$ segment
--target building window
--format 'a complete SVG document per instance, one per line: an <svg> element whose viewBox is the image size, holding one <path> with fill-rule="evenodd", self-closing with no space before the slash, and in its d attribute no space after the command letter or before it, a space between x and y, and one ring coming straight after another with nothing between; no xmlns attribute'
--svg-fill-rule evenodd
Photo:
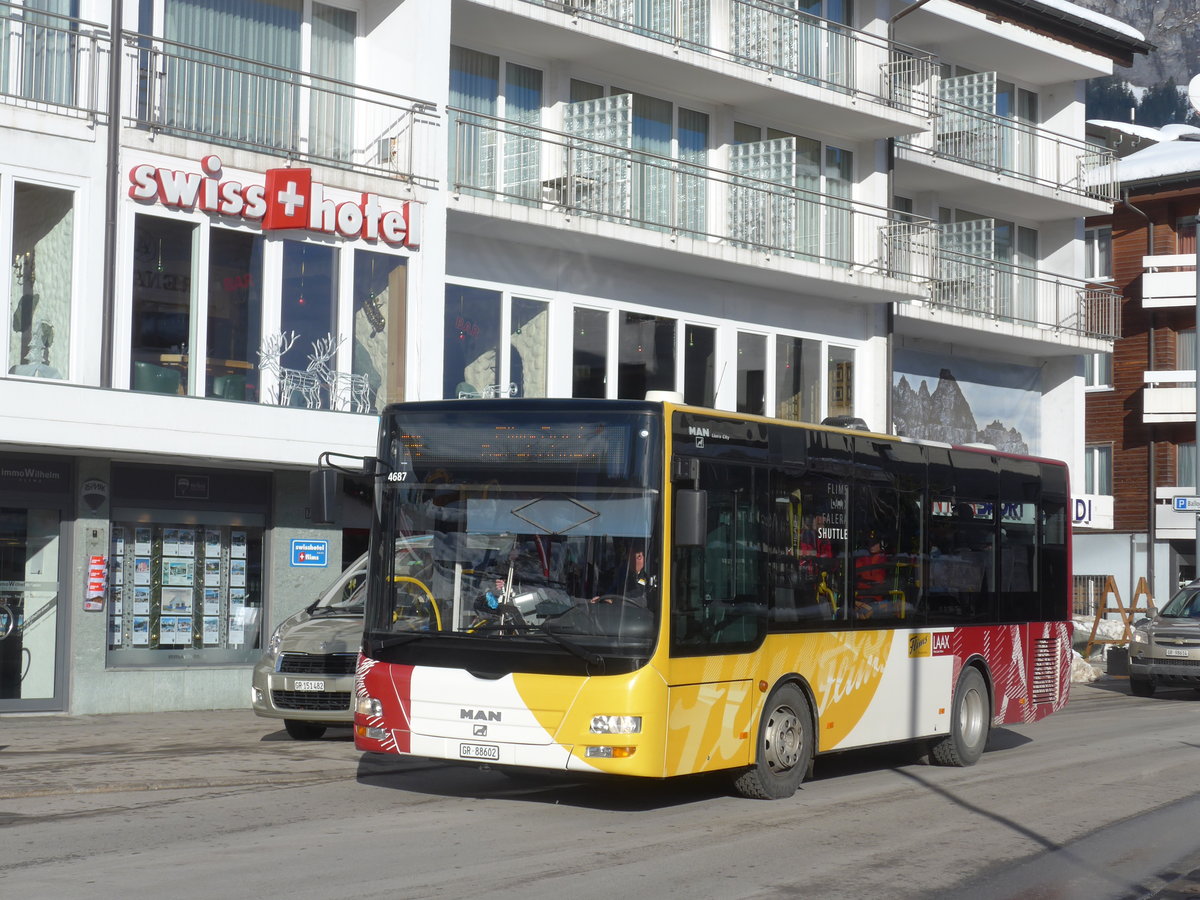
<svg viewBox="0 0 1200 900"><path fill-rule="evenodd" d="M139 118L190 135L202 135L238 146L303 152L312 158L345 161L354 159L354 102L336 82L353 82L356 72L354 48L358 19L353 11L300 0L164 0L160 32L154 32L150 16L155 4L144 3L141 28L147 34L161 32L160 73L142 72L142 85L159 85L160 97L143 88L139 96ZM307 72L304 84L284 73ZM151 55L141 54L142 64L147 65ZM307 105L307 118L300 114Z"/></svg>
<svg viewBox="0 0 1200 900"><path fill-rule="evenodd" d="M684 384L683 388L684 400L688 404L707 407L715 407L716 337L716 328L690 324L686 326L684 354Z"/></svg>
<svg viewBox="0 0 1200 900"><path fill-rule="evenodd" d="M511 303L509 335L509 368L508 381L511 385L513 396L542 398L548 395L549 302L513 296Z"/></svg>
<svg viewBox="0 0 1200 900"><path fill-rule="evenodd" d="M172 394L186 394L191 380L189 348L193 345L193 309L194 305L193 264L198 227L194 223L138 214L135 221L134 247L130 386L133 390Z"/></svg>
<svg viewBox="0 0 1200 900"><path fill-rule="evenodd" d="M820 346L817 342L796 337L780 335L776 339L776 353L775 364L776 372L775 415L779 418L794 421L815 422L818 417L820 394Z"/></svg>
<svg viewBox="0 0 1200 900"><path fill-rule="evenodd" d="M607 394L608 326L609 315L607 311L579 307L574 310L572 362L572 397L583 398L604 398Z"/></svg>
<svg viewBox="0 0 1200 900"><path fill-rule="evenodd" d="M1085 388L1112 388L1112 353L1099 352L1084 357L1085 383Z"/></svg>
<svg viewBox="0 0 1200 900"><path fill-rule="evenodd" d="M1084 493L1093 494L1112 495L1113 491L1112 466L1113 460L1113 448L1111 444L1094 444L1085 446L1084 489Z"/></svg>
<svg viewBox="0 0 1200 900"><path fill-rule="evenodd" d="M1090 281L1107 280L1112 279L1112 226L1101 226L1085 229L1085 244L1084 277Z"/></svg>
<svg viewBox="0 0 1200 900"><path fill-rule="evenodd" d="M854 359L855 353L853 349L830 346L828 351L827 416L854 416Z"/></svg>
<svg viewBox="0 0 1200 900"><path fill-rule="evenodd" d="M499 363L501 295L498 291L447 284L446 293L444 339L444 379L443 396L450 399L495 396L499 389Z"/></svg>
<svg viewBox="0 0 1200 900"><path fill-rule="evenodd" d="M766 411L766 335L739 332L737 338L737 412L764 415Z"/></svg>
<svg viewBox="0 0 1200 900"><path fill-rule="evenodd" d="M1194 254L1196 250L1196 216L1191 216L1178 218L1176 225L1176 253L1181 254Z"/></svg>
<svg viewBox="0 0 1200 900"><path fill-rule="evenodd" d="M620 315L618 397L622 399L643 399L648 391L675 391L675 349L677 324L674 319L642 313L624 312Z"/></svg>
<svg viewBox="0 0 1200 900"><path fill-rule="evenodd" d="M212 229L210 235L206 353L205 395L240 401L258 400L260 390L257 362L262 330L263 237L252 233Z"/></svg>
<svg viewBox="0 0 1200 900"><path fill-rule="evenodd" d="M405 333L407 274L406 260L402 257L358 249L354 254L353 333L349 377L338 381L339 395L337 408L363 412L376 412L389 402L403 399L402 367L398 362L404 358L401 342ZM395 361L395 375L389 380L389 360Z"/></svg>
<svg viewBox="0 0 1200 900"><path fill-rule="evenodd" d="M1180 329L1176 334L1176 360L1175 369L1183 371L1196 369L1196 354L1197 346L1195 327L1186 329Z"/></svg>
<svg viewBox="0 0 1200 900"><path fill-rule="evenodd" d="M11 302L8 349L10 374L52 379L65 379L69 374L74 258L74 193L68 190L16 182L13 195L12 232Z"/></svg>
<svg viewBox="0 0 1200 900"><path fill-rule="evenodd" d="M1194 441L1190 443L1180 443L1176 445L1176 476L1175 485L1181 487L1197 487L1196 470L1196 445Z"/></svg>

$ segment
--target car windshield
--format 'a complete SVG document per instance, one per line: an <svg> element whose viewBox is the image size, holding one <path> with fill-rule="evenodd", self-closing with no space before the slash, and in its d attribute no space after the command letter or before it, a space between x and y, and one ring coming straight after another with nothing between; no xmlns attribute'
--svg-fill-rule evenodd
<svg viewBox="0 0 1200 900"><path fill-rule="evenodd" d="M1159 614L1163 617L1176 618L1187 618L1200 619L1200 588L1194 587L1188 587L1180 590L1166 605Z"/></svg>

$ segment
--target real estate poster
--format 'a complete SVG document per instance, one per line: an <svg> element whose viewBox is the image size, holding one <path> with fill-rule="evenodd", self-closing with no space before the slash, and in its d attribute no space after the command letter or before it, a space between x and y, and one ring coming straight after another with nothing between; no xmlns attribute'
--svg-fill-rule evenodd
<svg viewBox="0 0 1200 900"><path fill-rule="evenodd" d="M205 531L205 554L206 558L220 558L222 549L221 542L221 534L219 529L207 528Z"/></svg>
<svg viewBox="0 0 1200 900"><path fill-rule="evenodd" d="M230 573L230 585L238 587L244 587L246 583L246 563L244 559L236 559L231 560Z"/></svg>
<svg viewBox="0 0 1200 900"><path fill-rule="evenodd" d="M231 531L230 555L233 559L246 559L247 541L246 532L242 531Z"/></svg>
<svg viewBox="0 0 1200 900"><path fill-rule="evenodd" d="M192 613L192 588L164 587L161 590L161 612L165 615L188 614Z"/></svg>
<svg viewBox="0 0 1200 900"><path fill-rule="evenodd" d="M220 611L220 592L219 588L213 587L205 587L203 598L203 612L205 616L209 616L218 615Z"/></svg>
<svg viewBox="0 0 1200 900"><path fill-rule="evenodd" d="M123 556L125 551L125 535L124 528L120 526L113 526L112 532L113 556Z"/></svg>
<svg viewBox="0 0 1200 900"><path fill-rule="evenodd" d="M139 557L135 557L134 566L134 585L149 585L151 582L151 561L149 557Z"/></svg>
<svg viewBox="0 0 1200 900"><path fill-rule="evenodd" d="M191 557L195 555L195 530L190 528L180 528L178 531L178 540L177 551L175 555Z"/></svg>
<svg viewBox="0 0 1200 900"><path fill-rule="evenodd" d="M162 584L174 586L192 586L194 582L194 570L195 564L193 560L184 558L164 558L161 565L162 571Z"/></svg>
<svg viewBox="0 0 1200 900"><path fill-rule="evenodd" d="M205 646L213 646L220 644L220 620L218 616L205 616L203 619L203 642Z"/></svg>
<svg viewBox="0 0 1200 900"><path fill-rule="evenodd" d="M159 646L174 646L176 642L175 639L175 616L160 616L159 637Z"/></svg>
<svg viewBox="0 0 1200 900"><path fill-rule="evenodd" d="M134 554L140 556L148 556L151 552L152 533L150 528L146 527L139 527L135 529Z"/></svg>
<svg viewBox="0 0 1200 900"><path fill-rule="evenodd" d="M175 528L164 528L162 539L162 554L165 556L174 556L179 555L178 549L179 543L179 529Z"/></svg>
<svg viewBox="0 0 1200 900"><path fill-rule="evenodd" d="M243 620L242 615L243 609L239 608L236 612L232 610L229 619L229 627L228 640L229 646L240 646L244 641Z"/></svg>
<svg viewBox="0 0 1200 900"><path fill-rule="evenodd" d="M110 620L110 635L109 642L111 647L119 646L121 642L122 628L122 623L119 616L114 615Z"/></svg>
<svg viewBox="0 0 1200 900"><path fill-rule="evenodd" d="M204 584L219 587L221 583L221 563L219 558L217 559L206 559L204 565Z"/></svg>
<svg viewBox="0 0 1200 900"><path fill-rule="evenodd" d="M135 616L133 619L133 646L147 646L149 643L149 632L150 620L148 616Z"/></svg>
<svg viewBox="0 0 1200 900"><path fill-rule="evenodd" d="M122 587L113 587L112 592L111 607L110 611L113 616L120 616L123 612L123 604L124 592Z"/></svg>
<svg viewBox="0 0 1200 900"><path fill-rule="evenodd" d="M136 616L143 616L148 615L150 611L151 595L149 587L139 587L135 586L133 597L133 611Z"/></svg>

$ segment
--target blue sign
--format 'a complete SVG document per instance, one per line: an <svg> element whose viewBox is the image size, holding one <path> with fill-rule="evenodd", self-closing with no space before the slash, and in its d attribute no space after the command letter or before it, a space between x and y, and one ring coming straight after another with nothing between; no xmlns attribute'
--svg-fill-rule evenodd
<svg viewBox="0 0 1200 900"><path fill-rule="evenodd" d="M1200 511L1200 497L1176 496L1173 498L1174 504L1174 510L1183 512L1196 511Z"/></svg>
<svg viewBox="0 0 1200 900"><path fill-rule="evenodd" d="M291 566L296 567L326 567L328 563L328 540L299 539L291 539Z"/></svg>

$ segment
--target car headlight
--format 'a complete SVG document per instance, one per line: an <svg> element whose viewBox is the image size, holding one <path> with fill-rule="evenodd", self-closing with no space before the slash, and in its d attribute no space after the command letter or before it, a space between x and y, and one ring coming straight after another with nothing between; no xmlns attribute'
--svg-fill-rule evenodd
<svg viewBox="0 0 1200 900"><path fill-rule="evenodd" d="M1149 640L1148 634L1145 630L1137 629L1133 629L1131 637L1131 643L1136 644L1148 644Z"/></svg>
<svg viewBox="0 0 1200 900"><path fill-rule="evenodd" d="M642 733L642 716L627 716L597 715L592 718L590 726L590 733L597 734L631 734Z"/></svg>
<svg viewBox="0 0 1200 900"><path fill-rule="evenodd" d="M281 623L273 632L267 644L266 651L267 655L273 659L278 655L283 635L283 624Z"/></svg>

